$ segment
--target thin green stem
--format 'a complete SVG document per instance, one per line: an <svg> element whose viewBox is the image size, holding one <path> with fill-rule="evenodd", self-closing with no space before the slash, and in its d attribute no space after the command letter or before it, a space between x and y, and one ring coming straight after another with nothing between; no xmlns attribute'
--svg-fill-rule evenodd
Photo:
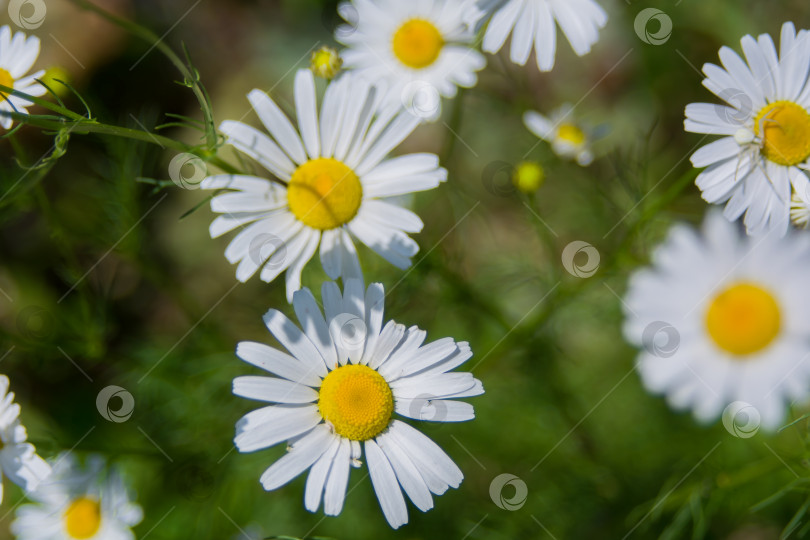
<svg viewBox="0 0 810 540"><path fill-rule="evenodd" d="M133 22L115 15L87 0L70 0L80 8L94 12L111 23L120 27L150 44L172 62L172 63L184 78L184 82L192 91L200 105L204 118L204 124L206 128L206 141L209 150L213 150L218 143L212 108L206 91L199 78L199 74L183 61L161 38L151 31Z"/></svg>

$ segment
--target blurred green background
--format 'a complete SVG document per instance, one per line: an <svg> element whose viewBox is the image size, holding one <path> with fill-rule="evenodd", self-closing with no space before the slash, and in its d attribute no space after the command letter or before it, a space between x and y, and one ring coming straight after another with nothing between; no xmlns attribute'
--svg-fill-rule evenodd
<svg viewBox="0 0 810 540"><path fill-rule="evenodd" d="M735 439L720 425L700 426L644 391L633 369L636 352L622 341L620 300L629 272L643 263L674 220L700 221L706 208L693 184L679 193L676 180L690 174L689 156L700 140L681 128L686 103L712 100L697 71L704 62L715 62L721 44L736 48L744 33L777 35L784 20L810 27L810 5L805 1L684 0L677 2L603 2L611 18L592 54L578 59L560 35L556 67L550 74L508 63L508 50L490 60L478 86L445 103L443 120L420 128L397 152L437 152L451 176L439 189L414 196L413 206L426 222L414 268L405 275L364 249L361 254L367 281L382 281L389 290L386 317L427 329L429 340L447 336L469 341L475 354L469 364L488 392L475 400L476 421L452 425L420 424L457 462L467 476L461 487L438 498L429 514L410 507L410 524L393 532L384 520L364 468L353 471L344 512L333 519L303 509L304 475L278 491L265 493L258 482L261 472L284 452L283 446L245 456L233 450L234 422L257 404L230 395L232 378L258 372L234 357L235 344L243 339L273 343L260 317L271 306L293 315L284 298L283 282L238 284L222 253L230 237L210 240L207 230L212 217L201 191L179 189L169 182L168 163L177 154L152 144L73 134L66 152L46 173L20 168L8 139L0 142L0 369L9 375L32 440L45 457L73 447L79 455L101 451L128 473L146 517L136 529L138 538L256 539L282 535L348 539L701 538L764 539L806 536L809 477L806 422L777 434ZM257 123L244 95L261 87L292 111L292 78L316 44L333 44L336 1L108 0L99 4L153 30L177 51L185 43L213 101L216 122L242 118ZM172 113L201 118L198 105L166 59L143 42L64 0L51 0L45 24L33 32L43 40L39 68L60 67L103 122L151 129ZM566 101L575 103L581 120L611 128L596 146L597 161L587 169L561 161L522 126L521 113L530 108L547 114ZM564 247L573 240L588 241L600 251L602 266L594 277L580 280L566 273L559 258ZM659 46L643 43L632 28L637 13L650 5L663 10L674 21L671 39ZM113 384L133 393L136 412L124 423L106 422L95 408L98 391ZM521 196L509 187L510 167L527 158L543 163L547 181L534 197ZM30 165L53 146L52 137L28 126L15 135ZM515 493L514 485L491 497L492 480L508 472L528 488L524 504L515 511L501 508ZM22 492L8 484L0 515L0 538L4 538ZM324 275L314 260L305 271L304 283L319 292ZM199 133L171 128L161 134L195 144ZM73 110L84 110L76 97L65 96ZM162 190L137 178L164 180ZM233 161L233 150L225 147L220 155Z"/></svg>

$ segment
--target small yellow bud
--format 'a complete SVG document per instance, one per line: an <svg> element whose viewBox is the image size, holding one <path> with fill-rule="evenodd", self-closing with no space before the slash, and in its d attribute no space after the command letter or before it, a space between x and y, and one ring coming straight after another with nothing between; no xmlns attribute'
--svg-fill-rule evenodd
<svg viewBox="0 0 810 540"><path fill-rule="evenodd" d="M514 171L512 180L515 186L522 192L529 194L539 189L543 182L545 177L545 172L539 163L526 161L519 164Z"/></svg>
<svg viewBox="0 0 810 540"><path fill-rule="evenodd" d="M339 55L338 51L331 47L323 46L311 54L311 69L315 75L327 79L333 79L340 71L343 61Z"/></svg>

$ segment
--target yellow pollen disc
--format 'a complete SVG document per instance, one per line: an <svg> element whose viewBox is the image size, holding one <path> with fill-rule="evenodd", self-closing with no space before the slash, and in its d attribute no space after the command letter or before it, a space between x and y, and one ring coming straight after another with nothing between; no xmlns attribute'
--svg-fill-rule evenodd
<svg viewBox="0 0 810 540"><path fill-rule="evenodd" d="M557 138L574 146L578 146L584 143L586 139L584 132L578 127L576 125L564 123L560 125L558 129Z"/></svg>
<svg viewBox="0 0 810 540"><path fill-rule="evenodd" d="M6 70L0 67L0 85L7 86L5 87L13 88L14 84L14 80L10 73ZM8 95L0 90L0 101L4 101Z"/></svg>
<svg viewBox="0 0 810 540"><path fill-rule="evenodd" d="M768 346L779 334L781 323L780 308L775 298L767 291L755 284L741 283L732 286L715 297L709 307L706 317L707 331L716 344L721 348L735 355L747 355L758 352Z"/></svg>
<svg viewBox="0 0 810 540"><path fill-rule="evenodd" d="M75 539L85 539L93 537L99 531L101 523L101 509L98 501L86 497L82 497L73 501L68 508L64 515L66 529L69 536Z"/></svg>
<svg viewBox="0 0 810 540"><path fill-rule="evenodd" d="M424 68L432 64L437 60L444 45L444 39L438 29L430 22L420 19L411 19L402 25L395 33L393 39L393 50L396 57L406 66L416 69Z"/></svg>
<svg viewBox="0 0 810 540"><path fill-rule="evenodd" d="M351 440L364 441L375 437L387 427L394 409L394 401L392 392L386 381L378 372L364 365L345 365L330 372L323 381L319 393L318 405L321 414L325 420L333 425L336 433Z"/></svg>
<svg viewBox="0 0 810 540"><path fill-rule="evenodd" d="M763 108L755 118L755 133L763 139L762 153L769 160L780 165L791 166L804 162L810 155L810 115L806 109L795 103L788 101L776 101Z"/></svg>
<svg viewBox="0 0 810 540"><path fill-rule="evenodd" d="M356 216L362 201L362 186L357 176L351 169L341 162L331 158L317 158L304 163L294 172L288 185L287 195L290 208L295 217L309 227L321 230L330 230L346 224Z"/></svg>

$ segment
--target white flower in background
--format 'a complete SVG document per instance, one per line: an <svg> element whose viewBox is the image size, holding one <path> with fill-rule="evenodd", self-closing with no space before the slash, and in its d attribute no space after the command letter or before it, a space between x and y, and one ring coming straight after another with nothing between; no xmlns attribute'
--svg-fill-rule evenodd
<svg viewBox="0 0 810 540"><path fill-rule="evenodd" d="M390 0L356 0L339 6L339 13L350 25L337 28L336 39L348 47L342 53L345 67L356 71L368 80L385 90L387 103L404 106L414 114L427 120L435 120L441 112L441 97L454 98L458 87L472 87L478 82L476 73L487 64L482 54L472 48L475 33L465 18L477 11L472 0L426 0L412 1Z"/></svg>
<svg viewBox="0 0 810 540"><path fill-rule="evenodd" d="M419 510L428 511L433 505L431 493L439 495L460 485L464 475L440 447L416 429L393 417L394 413L417 420L456 422L474 419L473 406L457 399L483 394L483 385L470 374L451 371L473 356L467 343L444 338L425 345L426 332L414 326L408 328L392 321L383 325L384 290L382 284L372 284L365 293L361 280L348 280L342 296L335 282L323 283L322 294L325 318L308 288L297 292L292 302L303 331L277 310L271 310L263 317L269 330L290 354L259 343L241 342L237 349L238 357L279 377L245 376L234 379L233 394L273 404L246 414L237 424L235 443L240 452L253 452L287 441L289 451L264 472L260 480L266 490L275 490L309 469L305 493L305 507L314 513L323 499L325 514L338 515L343 506L351 466L361 467L360 459L365 454L371 480L388 524L396 528L408 522L403 490Z"/></svg>
<svg viewBox="0 0 810 540"><path fill-rule="evenodd" d="M86 468L82 469L70 453L64 453L54 460L53 473L30 497L39 504L28 504L18 507L15 520L11 525L11 530L19 540L135 540L131 527L139 524L143 517L141 507L132 502L121 477L113 470L106 472L103 458L96 456L88 457Z"/></svg>
<svg viewBox="0 0 810 540"><path fill-rule="evenodd" d="M535 111L529 111L524 114L523 119L526 126L534 135L550 143L554 152L559 156L565 159L572 159L582 166L586 166L593 162L593 154L591 148L591 137L584 127L574 122L573 106L565 103L548 118Z"/></svg>
<svg viewBox="0 0 810 540"><path fill-rule="evenodd" d="M790 213L792 221L797 228L804 229L810 228L810 193L800 193L798 192L793 194L791 202Z"/></svg>
<svg viewBox="0 0 810 540"><path fill-rule="evenodd" d="M761 234L772 229L783 235L788 230L792 188L798 193L806 193L808 181L806 170L810 167L810 85L807 80L810 69L810 32L803 30L797 34L792 23L784 23L781 35L781 53L779 57L770 35L763 34L756 39L749 35L740 40L747 63L728 47L721 48L719 54L723 67L705 64L703 85L731 106L695 102L686 107L685 130L691 132L725 136L697 150L691 158L694 167L708 167L697 178L696 183L707 203L726 204L724 214L728 220L736 220L745 212L744 223L749 234Z"/></svg>
<svg viewBox="0 0 810 540"><path fill-rule="evenodd" d="M33 445L27 442L27 435L25 427L21 425L19 420L20 406L14 402L14 393L8 392L9 386L9 379L4 375L0 375L0 468L2 472L0 479L0 502L3 497L3 491L2 476L4 476L28 492L34 490L40 482L47 478L51 472L50 466L37 454Z"/></svg>
<svg viewBox="0 0 810 540"><path fill-rule="evenodd" d="M691 409L698 420L706 422L717 419L725 407L736 401L751 404L760 414L763 428L774 430L784 418L788 404L793 401L806 401L810 392L810 289L807 285L807 270L810 266L810 237L797 233L782 238L774 232L758 239L746 236L717 212L709 212L700 235L685 225L674 225L667 239L652 255L653 267L636 271L631 278L625 300L625 337L633 344L644 348L638 359L638 369L644 385L651 392L665 395L674 409Z"/></svg>
<svg viewBox="0 0 810 540"><path fill-rule="evenodd" d="M285 270L288 300L300 288L302 269L320 247L320 257L324 270L333 279L363 277L352 236L399 268L407 268L419 246L406 234L420 232L424 224L416 214L386 200L393 197L434 188L447 179L447 171L440 167L437 155L423 153L385 159L418 125L418 119L398 108L380 107L376 92L365 82L346 73L328 86L318 118L314 80L311 70L300 70L295 78L295 101L300 134L272 99L258 89L247 96L271 136L237 121L224 121L220 128L234 147L251 157L273 174L280 182L252 176L218 175L206 178L201 184L203 189L235 190L215 195L210 204L213 211L223 214L211 224L210 235L217 237L239 227L244 227L225 250L225 257L232 263L240 262L235 273L238 280L245 281L258 271L263 281L270 282Z"/></svg>
<svg viewBox="0 0 810 540"><path fill-rule="evenodd" d="M608 18L607 14L601 6L593 0L480 0L479 4L484 11L492 15L484 37L482 49L486 52L496 54L504 45L508 36L512 35L511 41L510 58L513 63L525 65L534 47L537 65L541 71L549 71L554 67L556 50L556 23L560 27L577 55L582 56L588 53L599 38L599 30L606 25Z"/></svg>
<svg viewBox="0 0 810 540"><path fill-rule="evenodd" d="M40 40L34 36L27 37L22 31L12 35L12 29L6 24L0 30L0 85L12 88L18 91L37 97L44 95L46 91L45 87L34 81L45 74L44 70L25 76L35 63L40 51ZM32 102L20 97L6 94L0 90L0 113L7 112L27 113L26 107L31 106ZM13 125L12 117L0 114L0 125L7 130Z"/></svg>

